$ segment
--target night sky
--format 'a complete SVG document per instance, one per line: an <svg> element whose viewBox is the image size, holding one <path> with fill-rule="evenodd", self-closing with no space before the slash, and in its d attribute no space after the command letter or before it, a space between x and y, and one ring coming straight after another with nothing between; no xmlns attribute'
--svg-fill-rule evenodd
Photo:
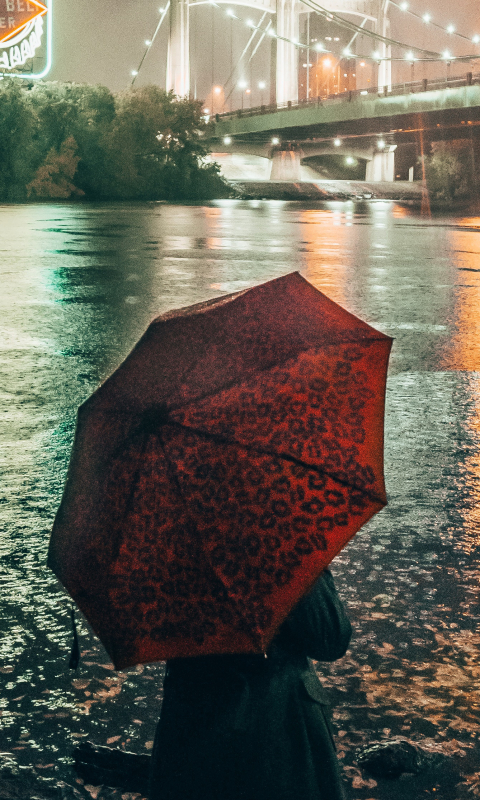
<svg viewBox="0 0 480 800"><path fill-rule="evenodd" d="M130 86L132 69L136 69L145 50L144 41L152 36L159 18L159 10L164 0L68 0L54 0L54 62L49 79L105 84L116 92ZM191 10L192 91L205 100L213 84L224 84L251 32L245 25L225 16L227 6L217 9L204 5ZM480 32L480 8L478 0L432 0L410 0L410 8L422 14L428 10L440 24L455 24L458 31L469 36ZM404 41L414 35L416 44L441 50L448 48L457 53L477 51L480 55L480 46L470 46L457 38L438 34L436 39L423 32L422 25L408 17L393 9L391 13L393 37ZM149 53L136 80L137 84L154 83L165 86L166 34L166 21ZM247 99L253 104L260 104L259 80L269 81L269 46L265 42L242 76L237 72L236 79L245 78L252 86L252 95ZM261 13L243 6L235 6L236 14L245 20L251 18L258 23ZM216 47L212 49L212 28L215 32ZM480 62L472 71L480 71ZM460 71L466 72L469 68L462 66ZM409 79L400 75L401 80ZM367 42L366 47L373 49Z"/></svg>

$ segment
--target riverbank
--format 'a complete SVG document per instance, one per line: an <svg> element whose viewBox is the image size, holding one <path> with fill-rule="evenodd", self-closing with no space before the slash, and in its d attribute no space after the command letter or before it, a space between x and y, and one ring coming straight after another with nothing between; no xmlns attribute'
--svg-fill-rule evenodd
<svg viewBox="0 0 480 800"><path fill-rule="evenodd" d="M230 180L236 194L243 199L314 200L320 201L337 200L365 200L376 199L393 200L414 205L420 204L422 199L422 187L420 183L403 181L391 182L377 182L330 180L320 180L313 182L302 181L296 182L274 181Z"/></svg>

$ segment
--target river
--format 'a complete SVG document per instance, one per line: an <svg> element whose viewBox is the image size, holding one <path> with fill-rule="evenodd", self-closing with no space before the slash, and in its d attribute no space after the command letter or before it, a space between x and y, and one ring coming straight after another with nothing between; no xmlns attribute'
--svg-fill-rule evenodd
<svg viewBox="0 0 480 800"><path fill-rule="evenodd" d="M36 765L39 774L75 782L69 765L72 748L84 739L148 754L160 706L162 665L144 665L123 673L114 671L103 648L81 621L79 631L82 660L76 673L69 673L70 603L45 564L50 529L62 492L75 423L76 408L125 357L153 317L164 311L235 291L297 270L328 296L395 339L389 369L386 415L385 468L389 505L366 526L334 561L333 570L356 632L346 658L319 670L332 695L338 748L352 800L433 796L451 799L480 797L480 696L480 216L422 218L417 212L390 202L304 204L275 201L224 200L207 205L129 204L61 204L0 206L0 465L2 636L0 643L0 749L14 754L20 763ZM446 769L388 784L361 773L353 760L356 746L401 735L448 756ZM110 795L75 784L82 797Z"/></svg>

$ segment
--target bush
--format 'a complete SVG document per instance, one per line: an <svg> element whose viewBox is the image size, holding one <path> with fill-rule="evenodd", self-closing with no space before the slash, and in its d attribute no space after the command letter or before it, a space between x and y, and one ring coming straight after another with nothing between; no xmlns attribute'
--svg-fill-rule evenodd
<svg viewBox="0 0 480 800"><path fill-rule="evenodd" d="M61 198L84 196L89 199L196 200L228 195L228 186L220 176L218 166L204 163L208 150L205 142L206 123L202 117L200 102L177 98L155 86L142 87L113 95L106 87L45 82L25 87L11 79L0 84L0 199Z"/></svg>
<svg viewBox="0 0 480 800"><path fill-rule="evenodd" d="M425 172L428 189L433 199L441 199L452 201L455 197L466 194L470 190L473 178L470 145L465 141L451 141L449 142L438 142L432 143L432 154L425 157Z"/></svg>

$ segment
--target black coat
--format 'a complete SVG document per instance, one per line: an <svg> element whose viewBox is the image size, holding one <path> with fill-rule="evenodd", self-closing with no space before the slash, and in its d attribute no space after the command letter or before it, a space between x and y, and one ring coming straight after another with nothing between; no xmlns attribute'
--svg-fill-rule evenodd
<svg viewBox="0 0 480 800"><path fill-rule="evenodd" d="M265 656L234 655L179 659L167 663L163 705L154 743L149 800L340 800L343 796L340 772L326 710L326 694L309 659L332 661L344 655L350 641L351 627L335 589L332 576L327 569L321 576L309 594L300 601L283 624Z"/></svg>

